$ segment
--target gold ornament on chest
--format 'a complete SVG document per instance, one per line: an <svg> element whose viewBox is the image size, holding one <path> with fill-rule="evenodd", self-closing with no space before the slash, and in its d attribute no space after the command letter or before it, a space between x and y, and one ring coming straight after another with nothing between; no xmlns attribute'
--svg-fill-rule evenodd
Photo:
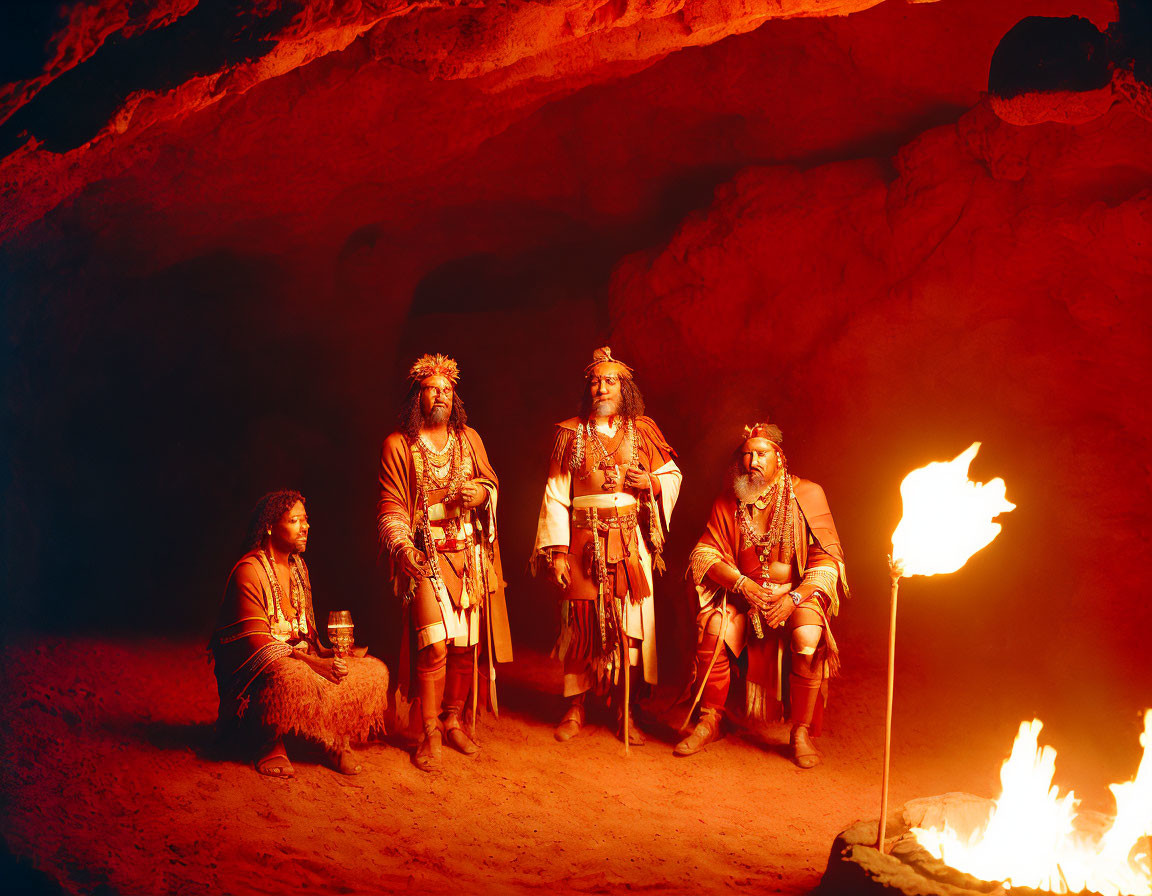
<svg viewBox="0 0 1152 896"><path fill-rule="evenodd" d="M569 468L584 480L597 471L604 472L633 462L637 457L637 437L634 419L630 418L626 419L624 436L611 452L601 435L606 437L609 443L616 439L621 425L620 418L615 418L606 433L602 433L589 421L582 421L577 427L573 452Z"/></svg>

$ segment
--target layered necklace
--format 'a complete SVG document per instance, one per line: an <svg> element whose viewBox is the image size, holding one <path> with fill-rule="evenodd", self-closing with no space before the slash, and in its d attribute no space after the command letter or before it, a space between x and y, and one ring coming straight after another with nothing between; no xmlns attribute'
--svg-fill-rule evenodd
<svg viewBox="0 0 1152 896"><path fill-rule="evenodd" d="M262 549L258 554L271 586L275 619L281 628L288 627L291 632L291 640L298 640L308 633L307 614L305 604L306 589L302 576L299 556L291 555L289 581L289 600L294 614L290 618L284 610L284 597L269 549Z"/></svg>
<svg viewBox="0 0 1152 896"><path fill-rule="evenodd" d="M445 498L449 499L457 495L463 482L464 469L463 452L455 433L451 430L443 449L436 450L422 433L418 436L415 445L420 454L427 477L437 487L448 487L448 493ZM421 487L426 488L425 482L421 481Z"/></svg>
<svg viewBox="0 0 1152 896"><path fill-rule="evenodd" d="M608 451L597 430L590 420L585 420L577 427L574 450L570 462L570 468L574 473L581 468L589 445L596 457L590 459L590 469L612 467L612 454ZM629 456L630 462L637 457L637 438L635 424L633 418L629 417L626 423L626 435L629 445ZM610 440L615 437L621 421L617 417L615 423L611 424L607 436Z"/></svg>
<svg viewBox="0 0 1152 896"><path fill-rule="evenodd" d="M421 433L414 444L419 454L423 471L418 471L419 500L421 509L420 524L425 550L434 579L443 581L435 537L431 530L428 493L429 484L438 488L447 487L447 493L443 501L448 502L460 494L466 472L471 477L472 464L465 459L462 441L457 439L455 433L450 431L448 441L438 452ZM465 553L463 577L468 583L468 592L474 601L482 599L475 562L475 542L471 527L463 527L463 549ZM455 518L450 521L450 536L454 541L461 531L460 520Z"/></svg>
<svg viewBox="0 0 1152 896"><path fill-rule="evenodd" d="M771 506L768 523L764 534L756 534L748 507L745 503L737 501L737 518L745 543L754 548L762 565L768 564L775 548L780 545L780 561L791 564L795 546L792 537L793 521L793 493L790 476L782 463L778 481L753 503L762 510Z"/></svg>

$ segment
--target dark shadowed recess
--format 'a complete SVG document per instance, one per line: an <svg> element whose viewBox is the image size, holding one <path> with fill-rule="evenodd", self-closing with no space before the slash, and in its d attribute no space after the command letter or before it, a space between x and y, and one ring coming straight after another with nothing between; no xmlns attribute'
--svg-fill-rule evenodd
<svg viewBox="0 0 1152 896"><path fill-rule="evenodd" d="M1105 87L1111 79L1106 37L1087 19L1081 17L1055 18L1032 16L1021 20L1002 38L992 58L989 73L989 90L996 95L1007 98L1034 91L1085 91Z"/></svg>
<svg viewBox="0 0 1152 896"><path fill-rule="evenodd" d="M1118 19L1116 24L1108 29L1116 43L1115 58L1120 65L1131 66L1134 75L1146 84L1152 84L1152 3L1147 0L1118 0Z"/></svg>
<svg viewBox="0 0 1152 896"><path fill-rule="evenodd" d="M198 558L237 556L254 490L292 481L294 453L311 457L317 439L298 420L300 402L312 401L322 414L324 403L309 393L318 359L303 335L277 323L278 270L266 260L219 253L190 260L149 276L89 284L66 299L42 303L23 270L8 303L11 339L20 347L20 364L9 378L4 413L20 426L5 427L13 487L5 503L8 592L14 619L110 629L164 626L201 617L188 603L210 575ZM268 482L243 481L257 453Z"/></svg>
<svg viewBox="0 0 1152 896"><path fill-rule="evenodd" d="M1030 16L1021 20L1005 34L994 52L989 69L989 91L1004 99L1031 92L1083 92L1102 88L1110 84L1114 68L1128 68L1142 81L1152 84L1152 4L1145 0L1118 0L1118 19L1103 33L1089 20L1080 16L1056 17Z"/></svg>
<svg viewBox="0 0 1152 896"><path fill-rule="evenodd" d="M201 0L190 12L168 26L141 32L128 39L114 33L88 60L61 74L0 126L0 156L6 156L34 136L50 151L65 153L89 141L104 127L130 94L136 91L168 91L199 75L212 74L233 65L262 57L276 45L270 37L287 25L302 8L299 2L289 2L265 16L237 9L237 4L224 0ZM10 71L28 71L33 67L33 51L24 48L7 66ZM42 17L33 18L29 12L30 24L38 38L45 24Z"/></svg>
<svg viewBox="0 0 1152 896"><path fill-rule="evenodd" d="M61 7L57 4L46 2L14 2L1 5L0 10L0 83L9 83L31 79L41 74L48 60L48 43L61 21Z"/></svg>

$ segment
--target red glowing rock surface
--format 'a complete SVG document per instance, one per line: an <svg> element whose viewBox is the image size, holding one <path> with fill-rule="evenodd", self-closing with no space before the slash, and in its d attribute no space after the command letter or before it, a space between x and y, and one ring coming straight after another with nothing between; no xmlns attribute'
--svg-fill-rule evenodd
<svg viewBox="0 0 1152 896"><path fill-rule="evenodd" d="M1149 386L1152 282L1152 124L1124 106L1081 126L1013 127L980 105L954 124L929 131L900 150L891 169L879 161L840 162L805 170L779 166L748 168L719 190L711 208L686 220L664 248L631 256L615 269L610 295L613 324L621 352L671 391L694 393L703 375L728 398L721 416L740 419L765 408L799 430L799 450L818 468L838 468L846 474L837 489L862 506L885 498L871 483L877 469L909 469L928 459L946 459L974 439L984 439L997 458L981 457L986 476L1003 475L1019 508L1005 523L1004 557L1014 557L992 585L1002 597L981 607L972 634L995 619L1017 619L1036 639L1094 623L1102 580L1118 593L1135 593L1144 574L1130 559L1145 556L1149 481L1143 448L1152 438L1152 416L1139 396ZM1143 602L1124 603L1125 624L1101 639L1119 655L1134 657L1152 613ZM1052 556L1075 557L1093 573L1068 577ZM1038 595L1070 614L1037 612ZM871 552L880 557L889 530L877 533ZM951 588L945 578L924 588Z"/></svg>
<svg viewBox="0 0 1152 896"><path fill-rule="evenodd" d="M339 55L357 42L339 67L340 90L345 90L349 69L404 72L432 81L482 81L482 93L511 96L504 104L521 105L526 99L517 88L531 82L530 96L556 95L629 69L634 70L675 51L751 31L769 19L802 16L844 15L872 7L882 0L787 0L767 5L713 0L688 5L674 0L630 3L626 2L554 4L523 2L479 4L307 2L282 29L269 31L265 39L273 46L259 57L192 74L173 89L132 91L100 131L74 150L61 154L41 150L34 138L0 165L0 178L10 185L2 208L9 228L33 220L89 183L123 171L128 160L148 148L131 145L152 127L179 121L217 103L242 97L256 86L294 73L331 54ZM0 88L0 123L29 102L54 79L88 59L113 35L129 40L141 32L177 23L198 6L185 0L130 5L120 0L76 5L52 41L53 55L40 75ZM236 16L257 19L294 9L291 5L272 0ZM405 88L386 75L380 88L386 97ZM324 74L314 70L302 75L307 81ZM290 95L298 94L299 84L286 87ZM18 184L22 188L17 199L10 187Z"/></svg>
<svg viewBox="0 0 1152 896"><path fill-rule="evenodd" d="M84 130L55 95L103 55L220 7L203 2L75 5L44 70L0 92L6 120L56 129L0 159L0 256L12 353L5 395L10 625L196 633L205 627L255 497L286 484L306 491L315 531L308 561L328 600L350 606L377 654L395 649L395 613L375 570L373 466L411 356L432 349L461 358L463 395L502 478L501 521L514 639L545 650L554 630L551 596L525 575L552 423L571 414L589 350L607 341L636 368L651 411L679 452L686 479L668 547L669 576L659 584L661 673L667 687L683 675L691 610L678 580L739 429L755 415L780 421L793 469L824 484L846 546L855 596L838 635L851 675L878 670L885 618L887 540L899 516L898 483L908 470L984 440L974 477L1004 476L1015 510L1000 537L957 575L903 585L898 694L932 705L934 682L948 678L956 729L1031 715L1114 741L1152 688L1142 635L1152 624L1152 603L1141 599L1152 504L1147 466L1152 220L1152 134L1146 84L1121 67L1107 87L986 97L990 61L1004 35L1026 15L1084 16L1102 30L1116 17L1113 3L1084 0L911 4L491 4L482 6L310 3L299 16L272 2L248 23L269 45L117 99ZM786 887L812 884L827 840L813 855L789 860ZM515 726L500 736L522 765L536 762ZM920 794L979 784L935 777L925 767ZM594 886L641 885L644 875L615 868ZM928 755L936 746L930 731L907 748ZM333 784L307 816L322 824ZM181 771L178 751L148 775ZM850 818L827 817L821 829L840 831ZM854 751L874 735L861 720ZM19 834L39 843L35 818Z"/></svg>

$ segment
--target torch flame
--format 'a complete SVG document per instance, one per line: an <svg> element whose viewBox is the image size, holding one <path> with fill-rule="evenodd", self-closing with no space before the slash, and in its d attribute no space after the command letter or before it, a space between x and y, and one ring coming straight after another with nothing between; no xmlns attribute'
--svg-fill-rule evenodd
<svg viewBox="0 0 1152 896"><path fill-rule="evenodd" d="M1000 478L981 484L968 479L969 466L980 448L981 442L975 442L951 462L934 462L913 471L904 478L900 488L903 504L903 516L892 537L894 567L902 568L902 576L947 574L960 569L973 554L989 544L1001 531L1001 525L991 521L1000 514L1014 509L1015 505L1007 501L1005 482Z"/></svg>
<svg viewBox="0 0 1152 896"><path fill-rule="evenodd" d="M1022 723L1011 754L1001 768L1002 793L985 827L964 838L946 824L942 830L914 828L912 834L930 853L955 868L982 879L1016 887L1026 886L1061 893L1090 891L1109 896L1149 896L1152 892L1152 857L1149 845L1152 827L1152 709L1144 716L1144 731L1139 740L1145 750L1134 781L1109 786L1118 804L1116 815L1107 831L1098 840L1090 840L1075 830L1077 800L1072 792L1061 797L1052 783L1056 752L1051 746L1038 747L1040 720Z"/></svg>

